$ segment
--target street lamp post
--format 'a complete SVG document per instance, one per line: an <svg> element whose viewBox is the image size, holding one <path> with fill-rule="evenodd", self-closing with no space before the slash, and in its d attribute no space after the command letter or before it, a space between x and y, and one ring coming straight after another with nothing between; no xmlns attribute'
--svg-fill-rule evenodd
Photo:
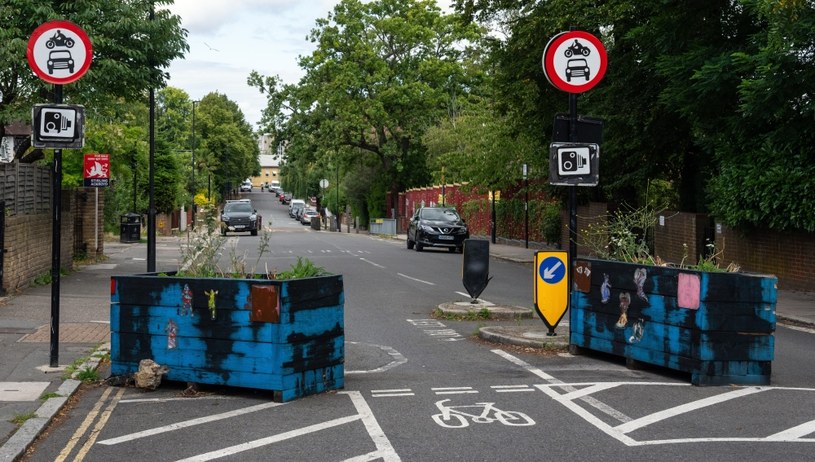
<svg viewBox="0 0 815 462"><path fill-rule="evenodd" d="M525 195L524 213L525 217L525 248L529 249L529 227L528 204L529 200L528 179L528 171L527 164L523 164L523 175Z"/></svg>
<svg viewBox="0 0 815 462"><path fill-rule="evenodd" d="M192 206L191 210L192 214L192 221L191 226L193 231L195 228L195 222L196 210L197 206L195 203L195 172L196 168L195 157L195 147L196 143L195 134L195 105L200 101L192 101L192 145L191 149L192 165L192 172L191 176L192 180L192 192L191 190L192 198Z"/></svg>

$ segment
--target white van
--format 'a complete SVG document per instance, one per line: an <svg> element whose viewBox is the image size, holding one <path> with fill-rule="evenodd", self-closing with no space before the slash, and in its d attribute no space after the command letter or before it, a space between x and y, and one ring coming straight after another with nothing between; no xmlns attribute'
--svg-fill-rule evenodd
<svg viewBox="0 0 815 462"><path fill-rule="evenodd" d="M298 211L302 211L305 207L305 201L301 199L292 199L289 206L289 215L293 218L298 217Z"/></svg>

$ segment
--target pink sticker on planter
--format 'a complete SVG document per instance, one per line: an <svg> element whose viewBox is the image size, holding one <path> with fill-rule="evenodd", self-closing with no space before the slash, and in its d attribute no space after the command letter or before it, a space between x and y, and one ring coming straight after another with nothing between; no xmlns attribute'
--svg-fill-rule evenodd
<svg viewBox="0 0 815 462"><path fill-rule="evenodd" d="M678 273L678 282L677 303L680 308L698 309L700 305L700 279L698 275L686 273Z"/></svg>

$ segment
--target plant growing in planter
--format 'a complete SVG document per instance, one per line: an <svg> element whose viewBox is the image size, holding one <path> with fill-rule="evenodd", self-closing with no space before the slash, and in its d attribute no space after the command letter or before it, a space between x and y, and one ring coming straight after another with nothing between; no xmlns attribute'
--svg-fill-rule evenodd
<svg viewBox="0 0 815 462"><path fill-rule="evenodd" d="M216 265L220 247L215 227L192 239L184 251L184 264L178 273L113 276L111 282L111 375L126 375L136 372L141 359L151 359L169 369L165 377L170 380L273 390L275 401L285 401L323 391L342 388L344 384L344 297L342 275L329 275L308 261L300 260L287 272L255 274L245 271L244 259L231 256L231 270L223 271ZM261 239L261 247L269 243Z"/></svg>
<svg viewBox="0 0 815 462"><path fill-rule="evenodd" d="M684 265L670 266L651 256L642 237L656 221L651 221L647 212L617 214L607 227L592 226L583 236L592 233L585 241L600 259L582 258L574 262L573 285L570 309L570 344L573 349L583 348L619 355L630 361L640 361L690 373L692 383L700 385L735 384L769 384L774 350L775 310L777 277L730 272L720 268L715 254L694 267Z"/></svg>

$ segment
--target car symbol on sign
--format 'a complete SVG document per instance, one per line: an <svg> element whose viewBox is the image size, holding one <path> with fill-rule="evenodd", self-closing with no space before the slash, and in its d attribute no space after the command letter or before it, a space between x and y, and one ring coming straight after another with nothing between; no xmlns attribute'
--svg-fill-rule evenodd
<svg viewBox="0 0 815 462"><path fill-rule="evenodd" d="M586 82L590 80L590 69L586 60L582 58L576 58L567 60L566 74L566 78L567 82L571 82L572 77L577 77L581 76L585 77Z"/></svg>
<svg viewBox="0 0 815 462"><path fill-rule="evenodd" d="M74 73L74 61L69 51L65 50L57 50L49 52L49 58L47 62L48 74L53 74L54 69L68 69L70 73Z"/></svg>

